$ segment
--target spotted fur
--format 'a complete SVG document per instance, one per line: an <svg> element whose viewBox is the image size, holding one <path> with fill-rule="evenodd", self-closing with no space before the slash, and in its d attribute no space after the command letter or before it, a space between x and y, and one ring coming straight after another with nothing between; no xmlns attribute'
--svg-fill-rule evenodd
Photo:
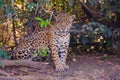
<svg viewBox="0 0 120 80"><path fill-rule="evenodd" d="M55 18L56 20L55 24L54 24L47 28L42 29L38 32L26 38L22 41L21 40L18 46L17 48L16 46L16 49L9 53L10 57L13 59L27 59L33 56L33 53L38 51L38 49L46 48L46 47L50 48L53 61L55 65L56 70L59 71L64 71L65 69L69 69L68 65L66 65L66 61L68 50L70 38L70 31L69 33L74 17L74 15L71 16L65 13L61 13Z"/></svg>

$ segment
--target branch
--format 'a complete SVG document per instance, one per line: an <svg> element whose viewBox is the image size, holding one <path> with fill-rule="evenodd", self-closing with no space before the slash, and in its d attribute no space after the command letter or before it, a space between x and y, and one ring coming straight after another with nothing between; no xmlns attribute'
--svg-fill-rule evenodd
<svg viewBox="0 0 120 80"><path fill-rule="evenodd" d="M49 21L51 22L52 16L55 17L55 14L54 16L53 11L46 10L41 4L41 7L46 13L50 13L50 17Z"/></svg>
<svg viewBox="0 0 120 80"><path fill-rule="evenodd" d="M10 76L7 72L0 70L0 74L7 76ZM0 80L1 80L1 79L0 78Z"/></svg>
<svg viewBox="0 0 120 80"><path fill-rule="evenodd" d="M30 75L26 76L6 76L8 77L4 76L0 76L0 80L46 80L46 76L43 77L42 75Z"/></svg>
<svg viewBox="0 0 120 80"><path fill-rule="evenodd" d="M46 69L50 68L50 67L49 63L45 62L36 62L29 60L31 59L26 59L24 60L1 60L5 65L6 66L14 66L18 67L16 66L28 67L40 69ZM12 79L10 80L15 79L20 79L24 80L29 79L30 80L37 79L37 80L42 78L42 76L38 76L34 75L24 76L25 77L21 76L17 76L11 77L10 74L4 71L0 70L0 74L1 74L5 76L0 76L0 80L7 80Z"/></svg>
<svg viewBox="0 0 120 80"><path fill-rule="evenodd" d="M11 15L13 16L12 23L12 28L14 40L14 45L17 46L18 45L16 37L16 30L14 20L15 22L14 17L15 19L15 15Z"/></svg>
<svg viewBox="0 0 120 80"><path fill-rule="evenodd" d="M79 0L80 4L84 7L92 14L98 15L100 17L105 16L106 17L110 20L108 21L112 21L112 22L114 21L107 16L104 15L106 14L103 13L94 11L87 6L86 5L83 1Z"/></svg>
<svg viewBox="0 0 120 80"><path fill-rule="evenodd" d="M80 1L80 5L81 4L90 12L94 14L102 16L103 14L99 12L94 11L87 6L86 6L84 2Z"/></svg>
<svg viewBox="0 0 120 80"><path fill-rule="evenodd" d="M46 62L39 62L31 61L30 59L26 59L24 60L1 60L1 63L2 61L5 65L6 66L20 66L29 67L41 69L49 68L51 66L47 66L50 64Z"/></svg>

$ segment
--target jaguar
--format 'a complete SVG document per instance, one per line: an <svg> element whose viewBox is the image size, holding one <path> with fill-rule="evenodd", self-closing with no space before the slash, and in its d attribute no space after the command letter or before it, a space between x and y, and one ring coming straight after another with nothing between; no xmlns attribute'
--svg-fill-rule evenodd
<svg viewBox="0 0 120 80"><path fill-rule="evenodd" d="M75 17L75 15L69 15L66 13L62 13L58 14L55 18L55 23L50 25L50 26L46 28L42 28L37 32L35 34L28 36L30 37L24 38L24 40L19 42L18 46L12 51L8 53L10 57L10 58L15 60L15 59L19 60L17 59L27 59L32 57L34 52L37 52L39 49L48 48L50 49L50 53L52 57L53 62L55 66L56 71L63 71L69 69L69 67L66 63L66 62L68 51L70 39L70 29L72 26L73 21Z"/></svg>

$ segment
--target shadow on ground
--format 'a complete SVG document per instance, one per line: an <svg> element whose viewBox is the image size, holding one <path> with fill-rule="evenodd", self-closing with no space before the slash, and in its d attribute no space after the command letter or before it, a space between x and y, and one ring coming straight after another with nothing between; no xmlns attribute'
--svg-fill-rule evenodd
<svg viewBox="0 0 120 80"><path fill-rule="evenodd" d="M70 67L70 69L66 71L62 72L55 72L53 68L54 67L47 68L49 69L44 69L44 70L42 69L40 70L32 68L22 67L9 67L2 69L2 70L6 72L11 76L7 76L5 77L4 75L0 75L0 80L120 80L120 58L113 56L109 59L104 60L100 60L100 57L102 56L92 55L81 55L74 58L71 58L68 62L68 63Z"/></svg>

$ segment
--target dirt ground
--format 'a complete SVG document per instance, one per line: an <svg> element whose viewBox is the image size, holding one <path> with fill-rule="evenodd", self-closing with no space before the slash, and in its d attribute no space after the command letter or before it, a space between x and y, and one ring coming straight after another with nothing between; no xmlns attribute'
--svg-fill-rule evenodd
<svg viewBox="0 0 120 80"><path fill-rule="evenodd" d="M112 56L108 59L109 58L104 59L104 57L102 60L102 56L94 55L90 55L91 54L87 55L80 55L74 58L72 58L68 59L68 64L70 67L70 69L66 71L62 72L57 72L53 70L55 69L51 66L50 68L46 69L39 69L23 67L7 67L3 69L0 70L7 72L5 73L9 74L9 76L1 75L0 76L0 80L120 80L120 57Z"/></svg>

